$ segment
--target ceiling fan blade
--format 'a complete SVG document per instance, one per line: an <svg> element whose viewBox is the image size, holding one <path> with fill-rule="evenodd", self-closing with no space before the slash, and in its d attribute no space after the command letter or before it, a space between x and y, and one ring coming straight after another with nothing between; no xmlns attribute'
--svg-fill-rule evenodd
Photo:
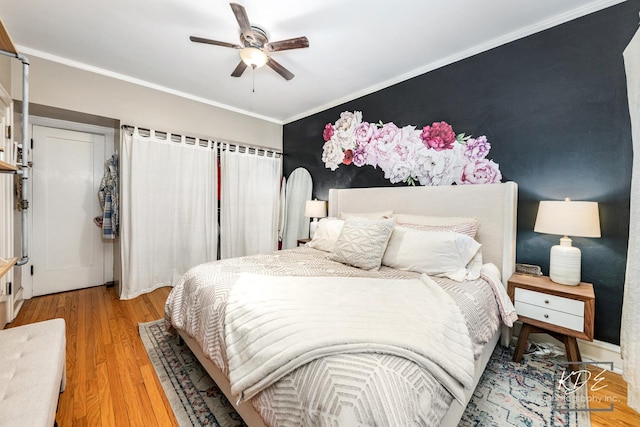
<svg viewBox="0 0 640 427"><path fill-rule="evenodd" d="M270 67L284 78L287 80L291 80L294 76L294 74L292 73L280 64L271 58L268 58L266 65Z"/></svg>
<svg viewBox="0 0 640 427"><path fill-rule="evenodd" d="M254 34L252 29L245 9L242 5L235 3L229 3L235 15L237 21L239 25L244 39L252 43L256 41Z"/></svg>
<svg viewBox="0 0 640 427"><path fill-rule="evenodd" d="M198 37L194 36L190 36L190 39L192 42L209 44L214 45L233 48L237 49L241 49L242 47L240 45L214 40Z"/></svg>
<svg viewBox="0 0 640 427"><path fill-rule="evenodd" d="M247 67L247 65L242 61L240 61L236 68L234 70L231 74L231 76L236 77L240 77L243 73Z"/></svg>
<svg viewBox="0 0 640 427"><path fill-rule="evenodd" d="M294 38L273 42L268 43L265 45L265 49L271 52L276 51L288 50L292 49L305 48L309 47L309 41L305 36L301 37Z"/></svg>

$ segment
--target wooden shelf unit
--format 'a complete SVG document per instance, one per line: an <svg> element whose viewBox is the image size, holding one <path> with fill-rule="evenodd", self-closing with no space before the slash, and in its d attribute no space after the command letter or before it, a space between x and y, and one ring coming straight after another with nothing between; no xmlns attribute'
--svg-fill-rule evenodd
<svg viewBox="0 0 640 427"><path fill-rule="evenodd" d="M28 111L29 101L29 77L28 79L29 62L27 58L18 52L1 18L0 20L0 54L9 57L19 60L22 64L22 86L23 90L22 109L22 121L23 129L29 129L29 115ZM13 320L20 309L22 302L22 290L20 287L17 292L13 289L2 297L0 308L0 330L4 327L5 321ZM19 166L3 161L0 161L0 175L11 174L21 174L22 171ZM1 263L0 264L0 277L5 276L18 261L18 258L13 258ZM28 159L27 154L28 137L27 132L23 132L22 139L22 143L25 148L24 154L25 164ZM27 190L27 185L26 178L23 174L22 179L22 198L26 200ZM27 210L23 208L22 213L23 228L28 224L27 215ZM3 222L2 227L9 229L14 226L3 215ZM22 247L27 248L27 234L25 228L22 234ZM13 125L13 110L11 107L7 123ZM11 105L11 97L5 100L3 94L3 104ZM8 248L12 248L14 242L9 242ZM16 161L10 157L5 157L7 159ZM3 135L6 129L2 129ZM6 197L12 197L8 193Z"/></svg>
<svg viewBox="0 0 640 427"><path fill-rule="evenodd" d="M16 258L12 258L6 261L7 262L1 262L0 260L0 278L2 278L16 263L18 259L17 256Z"/></svg>
<svg viewBox="0 0 640 427"><path fill-rule="evenodd" d="M17 167L6 162L0 160L0 171L5 171L14 172L18 170L18 168Z"/></svg>
<svg viewBox="0 0 640 427"><path fill-rule="evenodd" d="M16 54L18 53L13 42L1 19L0 20L0 49Z"/></svg>

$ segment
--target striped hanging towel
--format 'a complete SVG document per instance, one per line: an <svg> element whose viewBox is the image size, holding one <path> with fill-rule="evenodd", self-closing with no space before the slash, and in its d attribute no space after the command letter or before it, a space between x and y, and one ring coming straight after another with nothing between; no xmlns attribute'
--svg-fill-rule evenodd
<svg viewBox="0 0 640 427"><path fill-rule="evenodd" d="M102 223L102 236L106 239L115 239L118 233L119 219L118 186L118 165L119 161L117 152L105 163L105 173L101 181L98 195L103 212Z"/></svg>

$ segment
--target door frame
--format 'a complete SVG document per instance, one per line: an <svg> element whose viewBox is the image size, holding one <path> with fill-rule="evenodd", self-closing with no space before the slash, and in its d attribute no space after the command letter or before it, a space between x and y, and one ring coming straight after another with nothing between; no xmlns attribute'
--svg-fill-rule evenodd
<svg viewBox="0 0 640 427"><path fill-rule="evenodd" d="M108 159L115 151L115 130L112 128L95 125L36 116L29 116L29 125L30 141L33 137L33 126L37 126L55 128L65 130L97 134L105 136L105 159ZM115 242L111 241L107 241L103 239L102 245L103 249L103 274L106 281L113 281L114 273L114 250ZM29 299L33 297L33 277L30 273L31 267L33 261L30 256L28 263L24 265L21 284L24 290L24 298ZM28 228L30 232L28 237L29 247L33 248L33 209L28 209ZM33 193L33 178L29 179L29 200L32 201ZM33 159L32 154L28 158Z"/></svg>
<svg viewBox="0 0 640 427"><path fill-rule="evenodd" d="M14 175L10 174L1 174L6 177L0 184L4 187L0 192L2 203L0 217L0 257L9 258L16 256L14 246L14 212L13 183ZM12 99L1 83L0 86L0 109L4 118L0 122L4 125L0 130L1 134L1 143L5 150L5 161L9 163L13 162L13 155L12 143L14 130L13 115L13 103ZM15 291L9 294L7 284L13 283L14 277L12 267L0 280L0 330L4 327L6 323L13 321L15 317L15 301L23 297ZM11 127L12 131L9 137L5 132L4 126L12 126ZM9 184L4 180L9 180Z"/></svg>

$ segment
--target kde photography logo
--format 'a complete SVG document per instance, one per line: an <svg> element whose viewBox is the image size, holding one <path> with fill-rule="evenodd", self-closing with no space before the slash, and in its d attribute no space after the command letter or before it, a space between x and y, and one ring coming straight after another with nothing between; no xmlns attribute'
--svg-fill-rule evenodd
<svg viewBox="0 0 640 427"><path fill-rule="evenodd" d="M559 362L554 374L554 388L552 400L552 411L571 412L587 411L592 412L610 412L614 410L614 404L619 402L618 396L606 393L607 384L607 374L613 370L613 362Z"/></svg>

